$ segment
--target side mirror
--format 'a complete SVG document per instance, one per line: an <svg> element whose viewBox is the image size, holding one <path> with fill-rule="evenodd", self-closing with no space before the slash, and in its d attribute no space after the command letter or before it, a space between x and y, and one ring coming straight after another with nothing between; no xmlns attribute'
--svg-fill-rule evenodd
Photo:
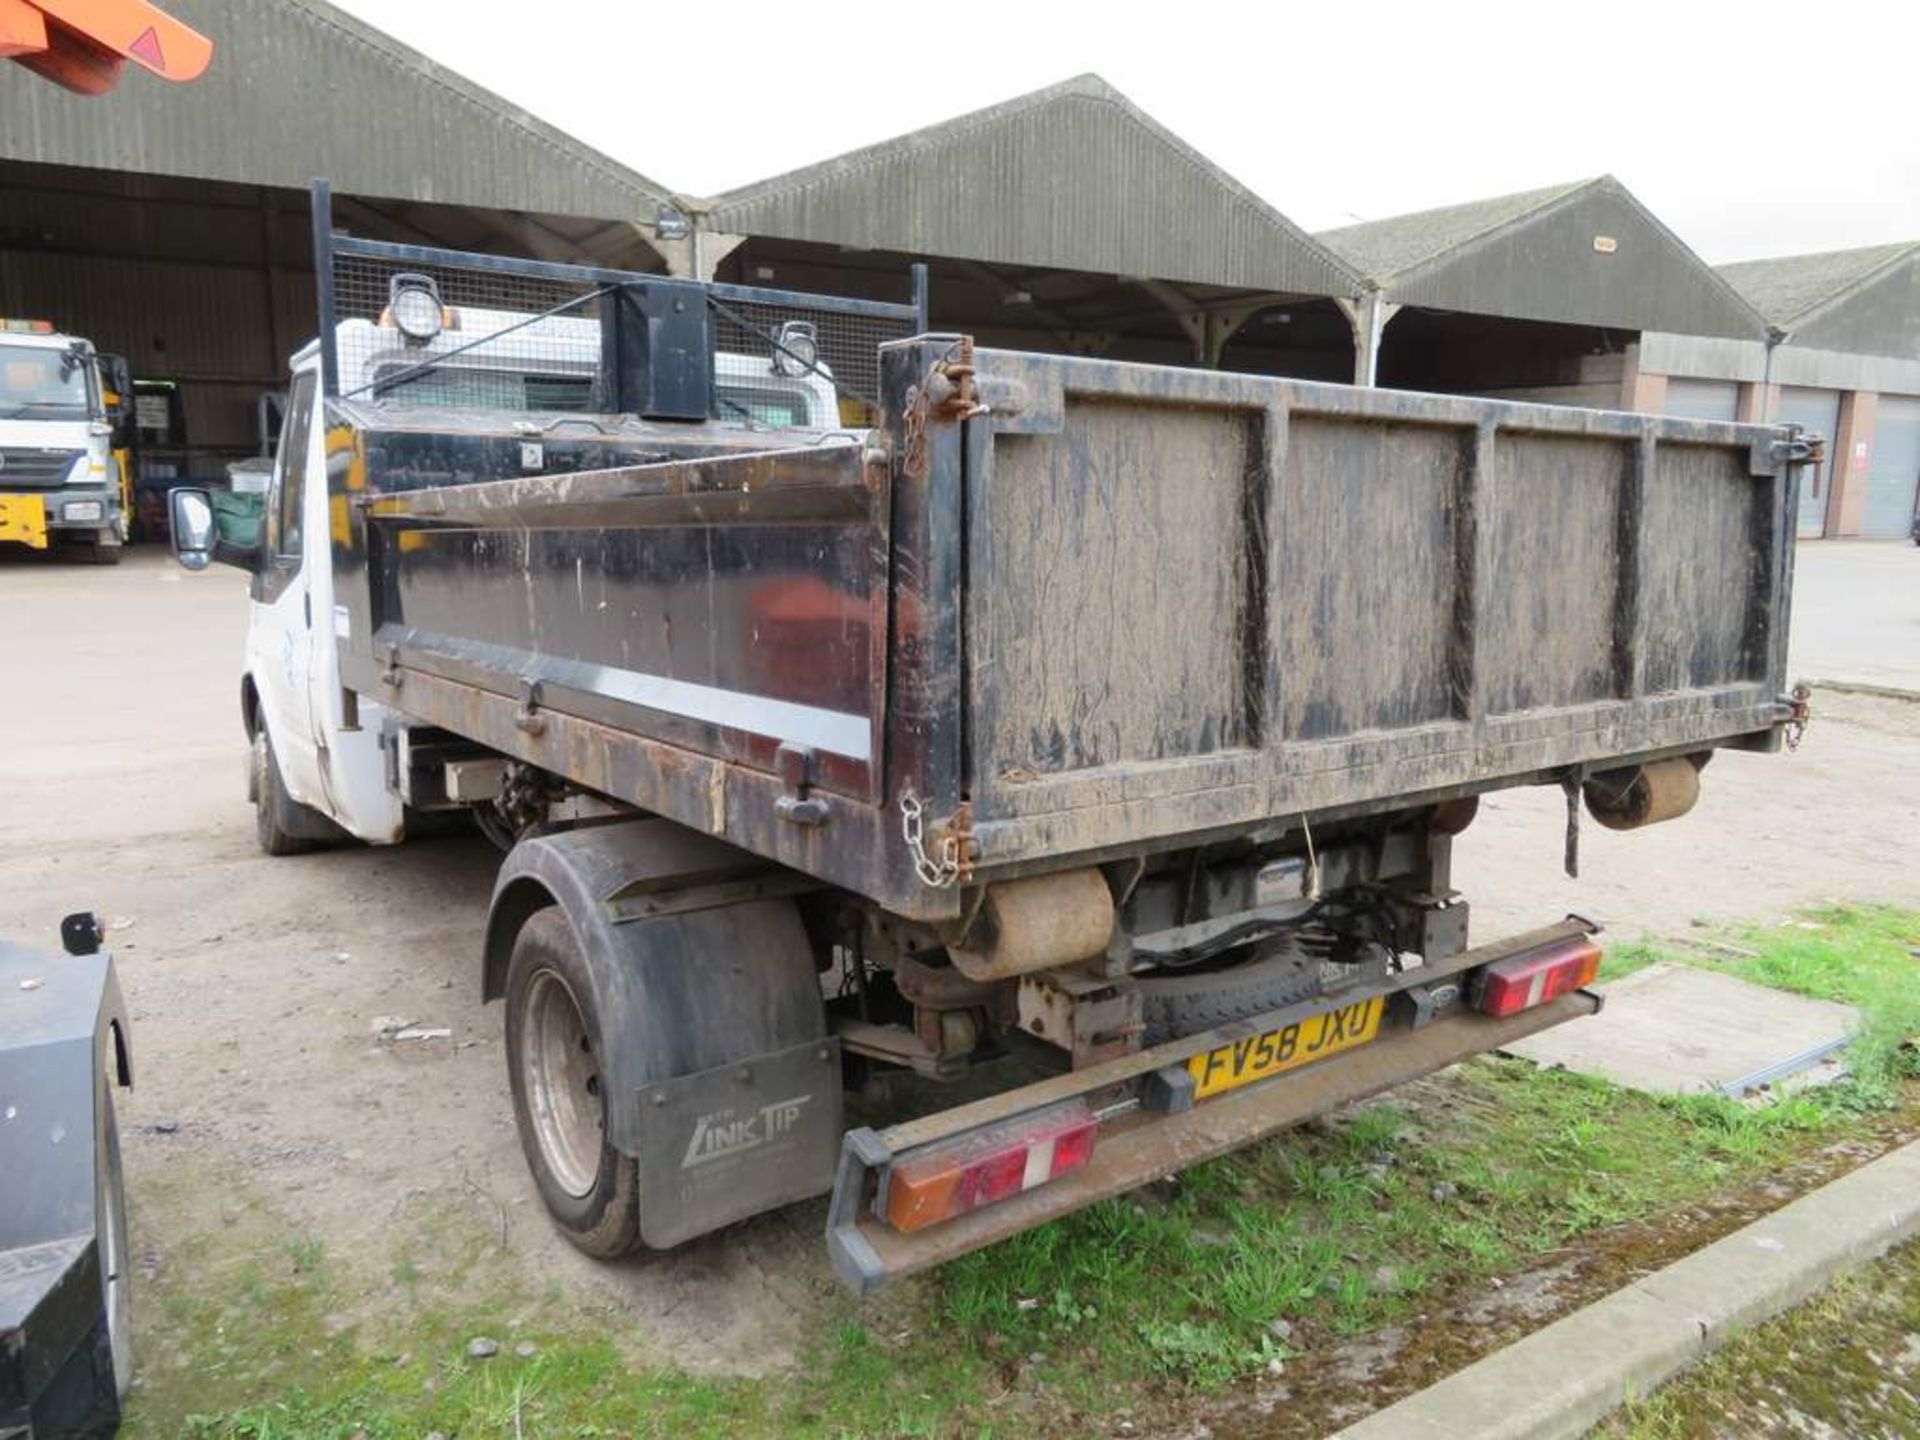
<svg viewBox="0 0 1920 1440"><path fill-rule="evenodd" d="M205 489L175 488L169 491L169 526L173 551L180 563L190 571L203 571L211 561L218 538L211 498Z"/></svg>

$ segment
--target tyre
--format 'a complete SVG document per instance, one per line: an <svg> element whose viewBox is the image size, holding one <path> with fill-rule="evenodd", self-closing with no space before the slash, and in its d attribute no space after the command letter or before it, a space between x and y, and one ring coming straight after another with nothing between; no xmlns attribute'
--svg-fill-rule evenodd
<svg viewBox="0 0 1920 1440"><path fill-rule="evenodd" d="M257 839L261 849L270 856L284 856L305 853L314 847L315 842L303 833L303 812L313 813L286 794L266 727L263 723L256 732L253 742L253 779L250 788L255 802Z"/></svg>
<svg viewBox="0 0 1920 1440"><path fill-rule="evenodd" d="M1135 982L1143 1001L1144 1045L1151 1046L1312 998L1320 989L1320 966L1288 947L1268 956L1220 969L1192 973L1177 971L1149 972Z"/></svg>
<svg viewBox="0 0 1920 1440"><path fill-rule="evenodd" d="M111 531L101 531L84 541L61 540L58 548L61 557L81 564L104 565L119 565L125 548Z"/></svg>
<svg viewBox="0 0 1920 1440"><path fill-rule="evenodd" d="M1389 963L1385 954L1361 966L1326 964L1283 941L1258 958L1216 970L1148 972L1135 981L1143 1003L1144 1045L1151 1046L1343 990L1385 974Z"/></svg>
<svg viewBox="0 0 1920 1440"><path fill-rule="evenodd" d="M509 960L505 998L506 1053L516 1122L526 1159L548 1211L566 1238L583 1252L600 1259L614 1259L640 1249L637 1162L613 1149L605 1137L606 1094L600 1082L601 1024L580 946L560 908L537 911L520 930Z"/></svg>

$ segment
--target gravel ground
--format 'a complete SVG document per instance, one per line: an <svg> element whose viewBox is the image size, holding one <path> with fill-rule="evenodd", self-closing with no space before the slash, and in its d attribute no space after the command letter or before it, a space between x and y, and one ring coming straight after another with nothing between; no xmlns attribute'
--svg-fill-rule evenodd
<svg viewBox="0 0 1920 1440"><path fill-rule="evenodd" d="M113 571L0 560L0 611L9 621L0 682L0 934L50 940L61 913L91 907L107 915L134 1021L139 1083L124 1112L133 1207L162 1264L170 1221L214 1213L241 1187L367 1278L370 1298L391 1265L451 1225L499 1236L503 1267L529 1287L553 1287L628 1316L639 1346L692 1365L752 1374L788 1360L828 1288L818 1204L763 1218L656 1260L600 1267L581 1258L546 1226L512 1131L497 1012L478 1002L478 941L497 856L481 841L456 837L378 851L358 847L272 861L255 850L236 703L246 589L237 571L189 576L147 547ZM1618 933L1677 931L1693 921L1769 917L1824 897L1913 902L1920 859L1920 706L1852 695L1827 699L1802 751L1792 756L1722 754L1706 773L1701 807L1683 822L1628 836L1586 827L1583 879L1560 874L1562 807L1557 790L1494 796L1460 844L1455 881L1474 898L1476 934L1489 936L1581 910L1612 920ZM448 1040L377 1043L380 1016L452 1028ZM1920 550L1889 546L1879 567L1911 590L1920 579ZM1846 566L1802 565L1802 606L1820 613L1822 580Z"/></svg>

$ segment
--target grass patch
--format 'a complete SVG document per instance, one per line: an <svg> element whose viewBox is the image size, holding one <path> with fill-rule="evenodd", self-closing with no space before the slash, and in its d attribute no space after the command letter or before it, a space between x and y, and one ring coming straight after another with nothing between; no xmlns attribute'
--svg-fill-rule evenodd
<svg viewBox="0 0 1920 1440"><path fill-rule="evenodd" d="M1380 1103L1335 1123L1198 1167L1160 1198L1116 1200L957 1262L939 1275L935 1295L959 1343L984 1354L1039 1352L1059 1359L1059 1380L1091 1376L1084 1398L1095 1403L1115 1376L1151 1375L1199 1389L1213 1389L1285 1355L1294 1335L1355 1334L1403 1317L1436 1293L1512 1270L1598 1227L1648 1218L1780 1165L1849 1117L1844 1109L1799 1097L1757 1111L1707 1098L1669 1100L1633 1094L1573 1074L1540 1072L1521 1062L1481 1059L1434 1083L1416 1110Z"/></svg>
<svg viewBox="0 0 1920 1440"><path fill-rule="evenodd" d="M1875 1265L1840 1279L1814 1301L1743 1334L1655 1395L1629 1405L1594 1432L1594 1440L1732 1440L1765 1434L1920 1435L1920 1260L1920 1245L1909 1244Z"/></svg>
<svg viewBox="0 0 1920 1440"><path fill-rule="evenodd" d="M618 1313L584 1303L554 1283L526 1291L507 1287L496 1234L469 1229L440 1209L413 1218L393 1255L352 1266L332 1256L316 1237L287 1230L241 1179L223 1178L217 1215L207 1213L199 1187L182 1172L164 1172L144 1187L135 1210L135 1252L160 1249L164 1260L136 1292L137 1381L123 1435L148 1440L415 1440L436 1433L449 1437L563 1435L571 1437L912 1436L985 1433L954 1416L986 1390L987 1369L935 1345L910 1352L867 1327L877 1315L836 1294L823 1302L817 1340L802 1349L792 1373L767 1380L696 1375L636 1353L638 1339ZM476 1336L497 1342L490 1357L468 1353Z"/></svg>
<svg viewBox="0 0 1920 1440"><path fill-rule="evenodd" d="M156 1281L142 1290L141 1377L124 1435L212 1440L417 1440L424 1435L617 1437L945 1435L954 1406L979 1391L979 1377L945 1362L905 1371L893 1350L849 1317L803 1358L797 1374L824 1377L824 1383L698 1377L665 1367L637 1364L609 1328L517 1296L490 1304L412 1305L358 1323L340 1324L342 1296L333 1271L317 1248L298 1243L266 1247L260 1257L223 1266L210 1260L213 1236L201 1236L175 1254L176 1281ZM494 1355L475 1357L468 1343L481 1335L498 1343Z"/></svg>
<svg viewBox="0 0 1920 1440"><path fill-rule="evenodd" d="M1787 926L1729 933L1722 949L1683 957L1757 982L1860 1005L1867 1022L1846 1082L1754 1107L1716 1097L1656 1098L1514 1061L1481 1058L1391 1099L1279 1137L950 1264L873 1312L841 1299L822 1300L810 1344L791 1373L765 1380L703 1378L635 1361L621 1331L582 1317L558 1294L487 1305L430 1303L447 1289L443 1260L414 1250L393 1256L377 1318L342 1329L331 1257L309 1239L253 1245L248 1261L211 1264L218 1232L207 1235L209 1264L176 1259L143 1298L144 1385L130 1434L214 1439L511 1434L516 1414L526 1435L989 1435L1083 1432L1087 1420L1156 1399L1218 1389L1309 1346L1408 1317L1443 1293L1513 1271L1601 1226L1650 1219L1774 1171L1817 1145L1866 1127L1868 1112L1920 1095L1915 1057L1901 1045L1920 1028L1920 914L1833 906ZM1629 945L1610 958L1611 975L1677 952ZM465 1343L479 1333L501 1341L499 1356L469 1360Z"/></svg>

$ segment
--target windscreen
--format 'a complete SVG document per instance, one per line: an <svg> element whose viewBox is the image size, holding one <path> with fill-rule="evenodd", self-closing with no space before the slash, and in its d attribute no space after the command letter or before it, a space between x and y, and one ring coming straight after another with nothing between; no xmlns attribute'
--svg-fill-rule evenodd
<svg viewBox="0 0 1920 1440"><path fill-rule="evenodd" d="M499 411L586 412L593 410L592 377L464 366L453 362L422 367L417 356L384 360L378 364L373 392L390 403L468 410Z"/></svg>
<svg viewBox="0 0 1920 1440"><path fill-rule="evenodd" d="M91 415L90 367L83 353L70 350L0 344L0 419L85 420Z"/></svg>

